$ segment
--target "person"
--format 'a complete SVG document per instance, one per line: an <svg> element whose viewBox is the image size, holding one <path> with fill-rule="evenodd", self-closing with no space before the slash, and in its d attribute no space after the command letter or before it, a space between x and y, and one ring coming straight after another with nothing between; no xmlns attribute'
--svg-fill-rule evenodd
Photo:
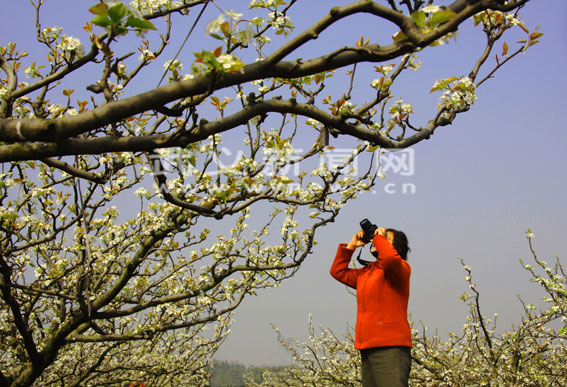
<svg viewBox="0 0 567 387"><path fill-rule="evenodd" d="M360 268L349 268L351 257L356 249L367 244L363 241L364 231L357 232L348 244L340 243L330 273L335 279L357 291L357 315L354 347L360 351L362 368L362 387L385 387L408 386L411 363L411 355L412 341L411 330L407 317L407 309L410 292L410 282L411 268L407 261L407 254L409 250L407 237L401 230L376 228L372 239L371 252L377 259Z"/></svg>

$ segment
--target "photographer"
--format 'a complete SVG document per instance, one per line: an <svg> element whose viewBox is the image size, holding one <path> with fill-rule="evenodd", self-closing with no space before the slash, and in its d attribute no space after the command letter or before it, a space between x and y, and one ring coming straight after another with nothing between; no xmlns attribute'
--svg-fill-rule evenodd
<svg viewBox="0 0 567 387"><path fill-rule="evenodd" d="M362 387L385 387L408 386L408 382L411 365L411 352L412 342L410 325L407 319L407 309L409 297L411 268L406 261L409 249L406 235L401 231L376 227L365 219L361 223L362 231L356 233L348 244L341 243L330 271L331 275L340 282L357 290L357 317L355 333L355 348L360 350L362 363ZM372 241L371 252L378 260L370 262L360 261L365 265L358 269L348 267L355 249Z"/></svg>

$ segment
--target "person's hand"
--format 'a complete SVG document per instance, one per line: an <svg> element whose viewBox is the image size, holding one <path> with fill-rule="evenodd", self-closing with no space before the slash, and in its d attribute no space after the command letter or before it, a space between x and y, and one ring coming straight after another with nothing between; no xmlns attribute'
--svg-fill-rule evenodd
<svg viewBox="0 0 567 387"><path fill-rule="evenodd" d="M379 235L377 234L385 236L386 234L386 229L382 227L380 227L376 229L374 235Z"/></svg>
<svg viewBox="0 0 567 387"><path fill-rule="evenodd" d="M353 236L351 240L347 245L347 249L354 250L359 247L365 245L365 242L361 241L364 236L364 231L360 231L353 235Z"/></svg>

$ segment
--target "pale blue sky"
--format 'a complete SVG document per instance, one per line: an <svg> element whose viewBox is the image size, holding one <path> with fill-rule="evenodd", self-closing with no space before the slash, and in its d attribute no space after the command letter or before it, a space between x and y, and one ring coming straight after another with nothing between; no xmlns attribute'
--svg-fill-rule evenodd
<svg viewBox="0 0 567 387"><path fill-rule="evenodd" d="M236 361L249 365L286 364L291 359L279 345L269 323L275 323L287 337L306 339L308 316L312 312L314 324L332 328L339 335L345 331L346 322L355 325L355 299L347 293L344 287L328 275L338 241L348 242L362 218L368 217L380 225L402 229L408 234L412 251L408 257L412 268L410 311L414 320L423 320L433 333L437 327L440 333L461 330L466 310L458 296L467 289L459 257L472 267L486 315L499 314L499 327L504 330L519 320L521 308L515 296L519 292L527 301L536 302L542 294L518 262L519 258L530 259L524 232L529 227L535 232L534 244L540 256L551 262L555 253L566 263L564 235L567 230L567 207L565 200L567 162L563 151L567 138L563 114L566 110L565 93L567 82L564 72L567 64L567 5L564 0L534 1L526 6L522 17L529 29L539 25L545 34L540 43L508 65L478 91L478 100L469 112L458 117L451 127L441 128L431 139L414 146L415 174L405 177L393 175L378 183L374 193L367 193L347 207L337 221L321 232L318 244L296 277L284 282L280 288L267 290L246 299L236 313L232 333L217 355L218 359ZM426 119L431 116L436 98L427 94L435 78L468 74L471 66L470 57L479 51L479 41L470 34L471 27L463 27L456 43L426 51L422 56L423 68L401 84L399 89L405 100L414 104L417 114ZM315 55L337 45L351 43L361 35L388 42L388 28L374 25L369 17L361 17L355 22L343 23L324 34L301 55ZM10 2L0 24L0 44L17 41L19 50L27 49L34 37L32 8L26 0ZM59 25L69 34L86 37L80 28L92 16L86 11L90 3L67 0L47 0L44 25ZM303 0L292 15L297 26L310 25L331 6L329 1ZM210 6L186 49L188 58L194 50L191 44L201 40L205 22L215 17L219 11ZM247 8L248 1L218 2L227 8ZM414 185L415 193L401 193L403 183ZM185 32L181 28L174 36L183 39ZM340 140L331 139L331 144L340 148ZM371 91L360 85L360 95ZM140 91L149 86L141 84Z"/></svg>

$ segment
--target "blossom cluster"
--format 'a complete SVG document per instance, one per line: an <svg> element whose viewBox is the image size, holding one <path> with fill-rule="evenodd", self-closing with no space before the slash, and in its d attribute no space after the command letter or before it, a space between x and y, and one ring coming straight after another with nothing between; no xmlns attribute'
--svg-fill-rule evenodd
<svg viewBox="0 0 567 387"><path fill-rule="evenodd" d="M405 103L401 98L394 102L389 108L389 112L391 115L388 121L387 130L392 130L396 126L403 127L408 119L410 114L414 113L412 104Z"/></svg>
<svg viewBox="0 0 567 387"><path fill-rule="evenodd" d="M440 82L436 82L433 87L434 91L442 88L446 89L441 96L437 104L437 109L442 110L446 109L460 112L468 110L477 98L476 95L476 88L470 77L460 77L462 78L454 79L447 83Z"/></svg>
<svg viewBox="0 0 567 387"><path fill-rule="evenodd" d="M481 24L484 30L488 35L493 37L497 35L499 30L505 30L517 26L523 27L523 22L518 18L517 14L511 13L506 13L499 11L489 10L484 11L484 12L477 14L473 17L475 24Z"/></svg>
<svg viewBox="0 0 567 387"><path fill-rule="evenodd" d="M159 10L166 9L170 9L177 6L182 4L182 1L169 0L133 0L128 4L132 7L137 9L143 13L150 13Z"/></svg>
<svg viewBox="0 0 567 387"><path fill-rule="evenodd" d="M71 61L78 58L83 57L85 53L84 46L79 39L71 36L65 35L61 37L61 42L56 47L63 53L64 57L67 61Z"/></svg>
<svg viewBox="0 0 567 387"><path fill-rule="evenodd" d="M67 62L71 62L85 56L85 49L83 43L76 37L66 35L62 35L62 28L57 26L50 26L52 27L47 27L41 30L40 35L40 39L50 45L54 43L57 43L52 54L55 54L54 58L60 57ZM36 72L28 69L35 67L35 64L27 68L31 76L37 76Z"/></svg>
<svg viewBox="0 0 567 387"><path fill-rule="evenodd" d="M277 31L278 35L282 33L286 36L293 30L294 26L289 17L278 11L275 11L268 14L271 19L271 25L273 29Z"/></svg>

